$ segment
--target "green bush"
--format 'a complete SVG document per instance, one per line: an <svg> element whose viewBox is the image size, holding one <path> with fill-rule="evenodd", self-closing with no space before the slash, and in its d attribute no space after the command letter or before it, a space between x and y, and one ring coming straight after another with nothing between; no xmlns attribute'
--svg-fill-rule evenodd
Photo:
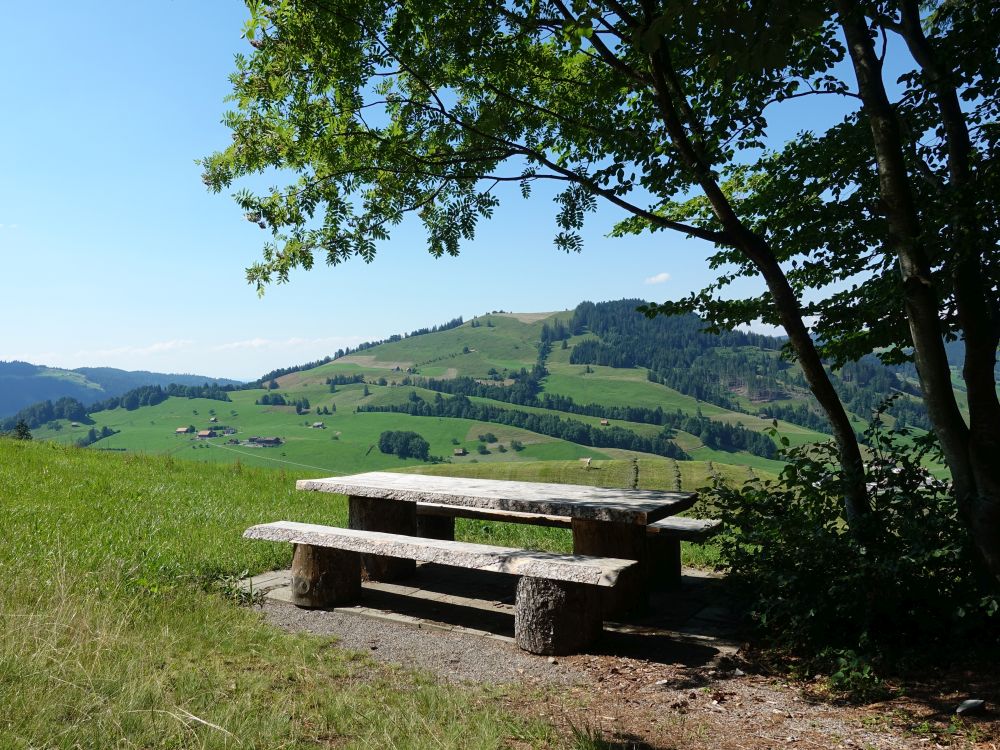
<svg viewBox="0 0 1000 750"><path fill-rule="evenodd" d="M866 435L872 457L867 469L872 508L871 516L849 530L845 522L840 477L833 443L786 450L787 465L777 481L755 481L738 488L715 487L713 494L727 528L720 541L723 564L730 569L729 581L745 599L757 634L764 644L805 654L827 654L828 669L838 669L837 655L864 660L918 654L921 649L977 632L996 639L989 626L996 621L997 599L978 586L977 567L967 533L957 514L949 482L936 479L921 466L932 446L929 438L912 439L906 431L889 432L881 423L879 411Z"/></svg>

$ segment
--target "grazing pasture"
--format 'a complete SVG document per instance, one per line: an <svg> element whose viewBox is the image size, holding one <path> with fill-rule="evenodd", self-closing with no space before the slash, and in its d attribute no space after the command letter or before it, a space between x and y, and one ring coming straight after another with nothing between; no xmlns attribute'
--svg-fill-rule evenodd
<svg viewBox="0 0 1000 750"><path fill-rule="evenodd" d="M363 655L339 650L329 637L292 636L265 624L256 609L241 605L233 583L244 575L288 565L289 545L245 543L240 533L252 524L284 518L330 524L346 523L345 498L294 491L294 478L307 474L182 462L168 457L108 454L35 442L0 440L0 483L5 489L0 515L5 541L0 547L0 735L2 747L200 747L495 748L505 746L571 746L545 724L512 715L482 689L444 687L417 675L377 666ZM460 524L460 535L476 529Z"/></svg>

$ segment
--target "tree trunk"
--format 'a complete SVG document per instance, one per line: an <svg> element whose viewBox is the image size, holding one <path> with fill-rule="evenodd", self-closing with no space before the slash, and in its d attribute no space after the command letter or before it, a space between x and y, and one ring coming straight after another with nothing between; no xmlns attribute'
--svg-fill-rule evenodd
<svg viewBox="0 0 1000 750"><path fill-rule="evenodd" d="M969 459L975 492L959 497L960 506L990 570L1000 577L1000 486L1000 411L995 375L997 345L1000 341L1000 300L992 299L983 282L982 259L986 243L976 208L979 186L973 166L973 150L967 124L953 80L953 72L947 69L922 28L918 3L913 0L901 2L901 34L933 93L943 127L948 159L948 196L951 203L953 252L957 255L953 276L957 311L966 346L963 378L966 384L970 414Z"/></svg>
<svg viewBox="0 0 1000 750"><path fill-rule="evenodd" d="M812 392L825 412L831 424L838 449L839 461L844 474L845 514L848 525L857 530L859 520L871 513L863 459L853 426L824 366L811 336L803 321L799 303L787 279L770 250L758 266L768 285L785 329Z"/></svg>
<svg viewBox="0 0 1000 750"><path fill-rule="evenodd" d="M616 585L611 588L602 588L599 593L604 605L604 616L611 618L630 613L642 612L648 607L649 573L647 559L646 526L641 524L619 523L572 518L573 554L636 560L639 564L622 572Z"/></svg>
<svg viewBox="0 0 1000 750"><path fill-rule="evenodd" d="M599 587L584 584L535 578L525 576L518 581L515 609L515 641L520 648L531 653L547 655L565 655L579 652L598 638L602 633L601 600Z"/></svg>
<svg viewBox="0 0 1000 750"><path fill-rule="evenodd" d="M680 157L691 170L734 247L741 251L757 268L765 280L782 323L811 390L831 423L842 469L845 500L845 515L849 525L856 530L858 520L870 513L863 460L854 430L843 404L832 383L802 317L802 311L797 297L766 240L749 229L740 219L706 163L693 145L674 105L675 100L684 100L684 95L670 82L675 80L666 48L649 54L653 83L665 127Z"/></svg>
<svg viewBox="0 0 1000 750"><path fill-rule="evenodd" d="M411 502L350 496L348 502L349 528L415 536L417 531L416 504ZM416 567L415 561L370 554L362 554L361 559L364 570L369 580L389 582L405 578L414 574Z"/></svg>
<svg viewBox="0 0 1000 750"><path fill-rule="evenodd" d="M352 603L361 596L361 562L359 553L324 547L298 544L294 548L291 569L292 604L304 608L323 608Z"/></svg>
<svg viewBox="0 0 1000 750"><path fill-rule="evenodd" d="M964 376L969 390L970 426L966 425L955 400L939 316L939 303L932 282L930 264L921 242L921 230L907 172L899 124L887 96L881 76L881 67L864 16L853 0L837 0L838 12L858 81L858 87L873 136L881 193L889 229L888 245L896 255L904 286L904 303L925 403L952 475L956 499L980 555L993 576L1000 582L1000 464L998 460L1000 413L993 374L997 340L994 307L986 299L982 283L980 247L967 245L959 239L978 232L957 216L953 267L956 302L967 345ZM950 172L961 182L968 180L968 136L956 97L953 101L939 70L927 70L948 138ZM916 10L911 3L904 11L904 35L919 65L933 65L930 47L914 28Z"/></svg>

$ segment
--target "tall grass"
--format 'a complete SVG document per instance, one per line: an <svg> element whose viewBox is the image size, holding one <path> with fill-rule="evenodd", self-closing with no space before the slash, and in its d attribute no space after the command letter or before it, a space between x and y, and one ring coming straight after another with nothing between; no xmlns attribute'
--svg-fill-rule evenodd
<svg viewBox="0 0 1000 750"><path fill-rule="evenodd" d="M545 725L512 717L478 690L443 687L429 680L375 666L364 658L332 647L330 638L291 636L264 624L258 611L229 603L219 592L219 581L288 564L289 546L243 542L241 532L250 524L282 518L336 524L345 521L344 502L334 496L294 491L292 477L276 472L194 464L156 457L110 455L43 444L0 441L0 748L200 748L289 747L484 748L562 744Z"/></svg>

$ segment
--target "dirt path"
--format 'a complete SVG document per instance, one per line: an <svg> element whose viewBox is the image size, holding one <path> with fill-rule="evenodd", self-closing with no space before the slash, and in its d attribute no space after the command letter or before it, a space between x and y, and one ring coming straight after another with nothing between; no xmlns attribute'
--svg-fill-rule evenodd
<svg viewBox="0 0 1000 750"><path fill-rule="evenodd" d="M1000 675L983 667L965 673L960 668L896 686L902 697L864 706L838 704L823 697L824 680L797 683L755 672L728 639L731 625L716 579L687 570L685 589L658 603L647 620L609 629L592 653L552 659L521 652L512 641L512 579L433 567L421 570L406 585L366 583L364 604L332 611L301 610L281 600L287 571L257 577L259 591L269 590L262 609L267 620L282 629L336 637L343 648L363 652L383 663L431 673L445 682L502 685L488 700L502 700L510 711L552 722L565 737L581 731L604 739L604 747L617 749L760 750L767 748L848 748L884 750L949 747L1000 750L1000 722L995 711L966 720L954 716L954 709L966 697L984 698L992 708L1000 704Z"/></svg>

